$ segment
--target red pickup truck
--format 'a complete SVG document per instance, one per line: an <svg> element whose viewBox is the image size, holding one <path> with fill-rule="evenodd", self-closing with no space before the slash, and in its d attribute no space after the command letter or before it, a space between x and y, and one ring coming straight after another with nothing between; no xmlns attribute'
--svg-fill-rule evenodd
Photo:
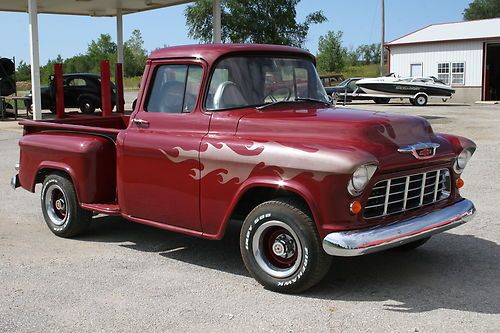
<svg viewBox="0 0 500 333"><path fill-rule="evenodd" d="M85 117L39 122L24 121L24 135L21 139L19 174L12 178L12 186L34 192L36 184L42 183L41 202L44 218L51 231L59 237L72 237L84 232L96 213L120 216L139 223L214 240L222 239L229 221L244 220L241 230L240 247L242 258L250 274L268 289L290 293L303 291L320 281L330 268L331 256L357 256L396 247L408 250L422 245L433 235L469 221L475 213L474 203L461 197L458 189L464 185L460 175L476 148L474 142L461 137L434 132L426 120L418 117L336 108L332 106L315 69L315 59L309 52L290 47L266 45L197 45L166 48L153 52L147 62L135 109L130 116Z"/></svg>

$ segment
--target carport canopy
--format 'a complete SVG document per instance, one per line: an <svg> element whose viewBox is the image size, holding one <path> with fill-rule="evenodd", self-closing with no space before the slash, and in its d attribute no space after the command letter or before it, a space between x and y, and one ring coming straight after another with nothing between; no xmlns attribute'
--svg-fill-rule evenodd
<svg viewBox="0 0 500 333"><path fill-rule="evenodd" d="M39 49L38 26L38 13L54 14L77 15L99 17L116 17L117 35L117 63L123 63L123 15L168 7L188 3L195 2L192 0L0 0L0 11L17 12L27 12L29 16L31 79L32 83L33 113L33 120L41 120L40 72ZM220 0L213 0L213 39L214 43L221 43L221 13Z"/></svg>

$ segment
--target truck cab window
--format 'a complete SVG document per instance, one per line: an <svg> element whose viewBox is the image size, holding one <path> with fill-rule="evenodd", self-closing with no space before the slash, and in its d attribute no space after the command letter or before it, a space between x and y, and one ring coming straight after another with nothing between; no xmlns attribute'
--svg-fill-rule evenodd
<svg viewBox="0 0 500 333"><path fill-rule="evenodd" d="M195 65L163 65L158 67L155 73L152 86L146 106L145 110L149 112L170 113L174 113L191 112L194 107L200 90L202 75L202 67Z"/></svg>

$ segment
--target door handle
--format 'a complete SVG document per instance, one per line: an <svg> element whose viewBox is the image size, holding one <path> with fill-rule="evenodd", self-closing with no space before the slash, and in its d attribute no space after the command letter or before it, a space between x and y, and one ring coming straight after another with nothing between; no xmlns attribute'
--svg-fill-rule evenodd
<svg viewBox="0 0 500 333"><path fill-rule="evenodd" d="M141 119L134 119L136 118L132 119L132 122L139 126L147 126L145 127L149 126L149 122L145 120Z"/></svg>

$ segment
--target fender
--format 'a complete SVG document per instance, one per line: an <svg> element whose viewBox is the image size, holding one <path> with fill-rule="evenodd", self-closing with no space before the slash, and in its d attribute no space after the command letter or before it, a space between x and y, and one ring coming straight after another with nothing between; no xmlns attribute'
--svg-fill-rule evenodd
<svg viewBox="0 0 500 333"><path fill-rule="evenodd" d="M109 203L115 201L116 183L116 155L115 146L109 139L98 136L76 133L62 133L53 132L49 133L40 133L24 136L19 143L21 151L19 179L22 187L34 193L36 183L41 181L37 176L46 169L54 169L66 172L72 179L80 203Z"/></svg>
<svg viewBox="0 0 500 333"><path fill-rule="evenodd" d="M237 205L245 194L250 190L254 188L261 187L284 190L295 194L301 197L307 204L313 216L316 225L319 231L321 226L319 222L321 219L318 207L310 190L302 183L292 180L285 181L269 177L253 177L248 179L243 183L241 185L233 197L224 215L216 234L203 234L203 238L214 239L221 239L224 235L226 228Z"/></svg>

